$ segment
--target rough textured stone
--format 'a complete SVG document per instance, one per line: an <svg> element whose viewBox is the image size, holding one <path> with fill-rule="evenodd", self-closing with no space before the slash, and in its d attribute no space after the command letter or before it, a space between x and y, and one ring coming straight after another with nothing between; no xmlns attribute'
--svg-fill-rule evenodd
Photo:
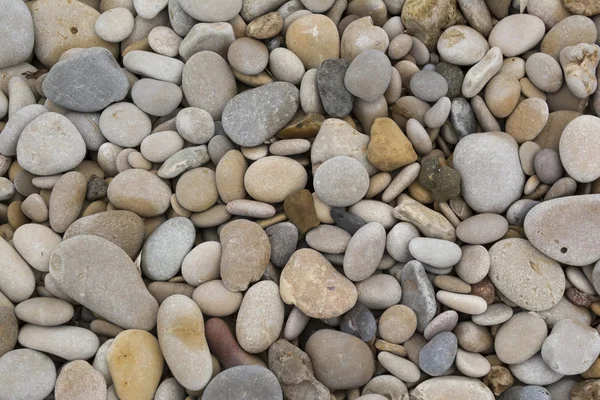
<svg viewBox="0 0 600 400"><path fill-rule="evenodd" d="M63 366L57 379L54 393L56 398L68 400L74 400L82 398L93 400L105 400L107 395L106 383L102 374L85 361L81 360L77 360L68 363Z"/></svg>
<svg viewBox="0 0 600 400"><path fill-rule="evenodd" d="M348 61L341 59L329 59L324 61L320 66L317 73L317 87L324 108L327 113L332 116L338 118L348 115L352 110L354 100L354 96L346 87L344 83L344 79L350 64Z"/></svg>
<svg viewBox="0 0 600 400"><path fill-rule="evenodd" d="M452 0L429 0L425 1L413 0L406 0L401 15L403 24L409 32L424 43L430 51L434 49L443 30L464 20L456 5L456 1Z"/></svg>

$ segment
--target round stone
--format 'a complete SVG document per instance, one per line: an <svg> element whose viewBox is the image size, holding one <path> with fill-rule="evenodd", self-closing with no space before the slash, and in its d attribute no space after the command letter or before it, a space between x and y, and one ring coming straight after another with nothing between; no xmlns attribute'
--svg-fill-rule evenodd
<svg viewBox="0 0 600 400"><path fill-rule="evenodd" d="M541 354L543 359L552 370L560 374L567 375L574 375L583 373L595 362L600 352L600 336L597 330L589 326L574 320L568 319L557 322L550 334L543 344ZM587 343L584 347L577 343Z"/></svg>
<svg viewBox="0 0 600 400"><path fill-rule="evenodd" d="M521 91L521 87L517 78L513 77L508 74L498 74L491 79L486 86L484 94L485 102L488 107L490 112L497 118L505 118L510 115L518 104Z"/></svg>
<svg viewBox="0 0 600 400"><path fill-rule="evenodd" d="M548 54L557 60L559 59L559 55L563 48L581 43L594 43L597 36L597 30L595 24L591 19L581 15L571 15L563 19L559 22L547 33L542 41L540 49L544 53Z"/></svg>
<svg viewBox="0 0 600 400"><path fill-rule="evenodd" d="M557 262L547 257L532 246L528 240L514 238L499 241L490 248L490 256L491 262L489 276L498 290L511 301L524 309L534 311L544 311L556 305L564 293L565 285L565 276L563 270Z"/></svg>
<svg viewBox="0 0 600 400"><path fill-rule="evenodd" d="M423 337L427 340L431 339L439 333L442 332L450 332L456 327L458 320L458 313L453 310L449 310L441 313L428 323L423 333Z"/></svg>
<svg viewBox="0 0 600 400"><path fill-rule="evenodd" d="M454 25L445 30L440 37L437 43L437 49L442 59L447 62L460 66L470 66L475 64L483 58L489 49L487 40L478 32L472 28L462 25Z"/></svg>
<svg viewBox="0 0 600 400"><path fill-rule="evenodd" d="M448 371L454 362L458 347L458 342L456 336L450 332L441 332L431 339L419 352L419 367L426 373L431 376L439 376Z"/></svg>
<svg viewBox="0 0 600 400"><path fill-rule="evenodd" d="M359 54L350 64L346 72L344 79L345 87L355 96L368 102L374 101L381 97L388 88L391 78L391 65L387 56L381 51L370 49Z"/></svg>
<svg viewBox="0 0 600 400"><path fill-rule="evenodd" d="M540 353L538 353L522 363L510 365L510 370L517 379L522 382L529 385L548 385L558 381L564 376L552 370L544 361Z"/></svg>
<svg viewBox="0 0 600 400"><path fill-rule="evenodd" d="M149 115L158 116L166 116L172 113L178 107L181 102L183 95L179 86L172 83L153 79L144 78L137 81L133 86L131 93L131 97L136 106Z"/></svg>
<svg viewBox="0 0 600 400"><path fill-rule="evenodd" d="M505 57L510 57L520 55L533 48L544 37L545 31L545 26L543 21L534 15L524 14L514 14L506 17L500 20L494 27L490 33L489 40L490 47L499 47Z"/></svg>
<svg viewBox="0 0 600 400"><path fill-rule="evenodd" d="M324 60L338 58L340 54L340 39L337 27L331 19L324 15L315 14L313 15L307 15L297 19L289 26L286 32L286 44L290 50L296 54L302 61L306 69L319 68L321 64Z"/></svg>
<svg viewBox="0 0 600 400"><path fill-rule="evenodd" d="M156 163L161 163L165 161L183 148L184 144L183 140L176 131L166 130L167 131L162 131L151 134L143 139L140 147L140 151L144 158L148 161Z"/></svg>
<svg viewBox="0 0 600 400"><path fill-rule="evenodd" d="M158 54L173 57L177 56L179 53L179 49L182 39L173 29L165 26L157 26L152 29L148 35L148 40L150 48Z"/></svg>
<svg viewBox="0 0 600 400"><path fill-rule="evenodd" d="M338 156L325 161L317 170L314 176L314 185L315 191L321 200L327 204L334 207L344 207L352 205L356 203L363 198L367 191L369 186L369 176L366 170L360 162L353 158L345 156Z"/></svg>
<svg viewBox="0 0 600 400"><path fill-rule="evenodd" d="M298 86L300 85L305 71L304 65L298 56L291 51L285 48L276 48L270 54L269 65L269 69L274 78L278 81L288 82Z"/></svg>
<svg viewBox="0 0 600 400"><path fill-rule="evenodd" d="M206 210L213 206L218 198L217 187L215 181L215 174L213 170L206 168L195 168L185 172L178 180L175 193L179 204L189 211L196 212L201 212Z"/></svg>
<svg viewBox="0 0 600 400"><path fill-rule="evenodd" d="M375 361L367 344L358 338L343 332L326 329L315 332L306 343L306 352L312 361L315 372L315 377L332 391L360 387L366 384L372 377L375 371Z"/></svg>
<svg viewBox="0 0 600 400"><path fill-rule="evenodd" d="M221 246L219 242L213 241L206 241L201 243L188 253L183 260L181 268L182 275L186 282L195 287L203 283L220 278L220 270Z"/></svg>
<svg viewBox="0 0 600 400"><path fill-rule="evenodd" d="M395 304L398 304L402 296L402 289L397 279L390 275L384 274L375 274L363 281L356 283L355 286L358 293L358 301L370 309L376 310L380 310L388 308Z"/></svg>
<svg viewBox="0 0 600 400"><path fill-rule="evenodd" d="M119 102L111 105L104 110L100 117L99 126L102 133L110 142L123 147L135 147L139 146L144 138L150 134L152 128L150 118L134 104L125 102Z"/></svg>
<svg viewBox="0 0 600 400"><path fill-rule="evenodd" d="M526 361L540 350L547 336L547 326L543 319L535 313L521 312L513 316L501 326L496 335L494 345L498 358L503 362L509 364L517 364Z"/></svg>
<svg viewBox="0 0 600 400"><path fill-rule="evenodd" d="M170 204L170 198L172 193L169 186L153 173L139 169L130 169L119 174L109 183L107 194L109 201L118 208L131 211L143 217L151 217L159 215L165 212Z"/></svg>
<svg viewBox="0 0 600 400"><path fill-rule="evenodd" d="M564 171L558 151L551 149L542 149L537 152L534 158L534 169L539 180L544 183L549 185L553 184L563 177Z"/></svg>
<svg viewBox="0 0 600 400"><path fill-rule="evenodd" d="M559 148L560 154L560 159L565 169L570 176L577 181L585 183L593 181L600 177L600 165L597 152L600 147L600 140L597 133L600 128L600 118L590 115L586 115L575 118L565 128L560 138Z"/></svg>
<svg viewBox="0 0 600 400"><path fill-rule="evenodd" d="M281 387L275 375L268 369L258 365L240 365L226 369L213 378L202 394L203 400L228 400L237 396L241 393L245 393L245 396L249 398L262 399L283 400L283 396Z"/></svg>
<svg viewBox="0 0 600 400"><path fill-rule="evenodd" d="M379 337L388 342L392 343L401 344L408 340L415 333L417 326L417 318L415 312L407 306L401 305L395 305L387 309L386 309L379 319L378 328Z"/></svg>
<svg viewBox="0 0 600 400"><path fill-rule="evenodd" d="M108 10L101 14L97 19L95 23L95 31L100 38L109 42L120 42L124 40L133 32L135 24L134 18L131 12L127 8L117 7Z"/></svg>
<svg viewBox="0 0 600 400"><path fill-rule="evenodd" d="M242 8L242 0L232 0L220 1L212 0L201 2L200 3L192 0L178 0L179 3L183 10L193 18L199 21L206 22L214 22L229 21L238 15Z"/></svg>
<svg viewBox="0 0 600 400"><path fill-rule="evenodd" d="M485 244L494 242L502 238L508 231L509 226L507 220L500 215L491 213L486 213L473 216L462 221L456 228L457 237L462 241L469 244Z"/></svg>
<svg viewBox="0 0 600 400"><path fill-rule="evenodd" d="M4 379L0 381L0 392L3 400L16 399L45 399L53 391L57 375L56 368L51 359L43 353L34 350L26 349L18 349L9 352L0 357L0 373L6 377L13 377L10 379Z"/></svg>
<svg viewBox="0 0 600 400"><path fill-rule="evenodd" d="M548 104L543 100L539 98L528 98L517 105L506 121L506 132L514 138L519 144L533 140L537 137L547 124L549 116L549 111Z"/></svg>
<svg viewBox="0 0 600 400"><path fill-rule="evenodd" d="M251 197L256 200L268 203L278 203L283 201L292 193L305 187L308 179L307 172L301 164L291 158L280 156L268 156L252 163L246 172L244 178L244 185L246 190Z"/></svg>
<svg viewBox="0 0 600 400"><path fill-rule="evenodd" d="M52 112L48 112L37 117L23 129L18 141L16 152L19 163L24 169L36 175L52 175L68 171L79 165L87 152L85 143L76 127L63 115Z"/></svg>
<svg viewBox="0 0 600 400"><path fill-rule="evenodd" d="M413 75L410 80L410 92L416 97L424 101L431 102L435 102L446 95L448 92L448 84L445 78L435 71L422 70Z"/></svg>
<svg viewBox="0 0 600 400"><path fill-rule="evenodd" d="M536 53L527 58L525 65L527 76L536 87L545 92L556 92L561 88L563 81L563 73L560 64L551 56L542 52Z"/></svg>
<svg viewBox="0 0 600 400"><path fill-rule="evenodd" d="M193 294L192 298L198 305L204 314L216 317L222 317L231 315L239 310L243 296L241 292L233 292L228 290L223 284L222 280L213 280L208 282L204 283L197 287Z"/></svg>
<svg viewBox="0 0 600 400"><path fill-rule="evenodd" d="M33 223L22 225L15 231L13 238L13 244L22 257L34 268L39 271L48 272L50 256L54 250L62 240L60 236L49 228L43 225Z"/></svg>
<svg viewBox="0 0 600 400"><path fill-rule="evenodd" d="M269 61L269 53L267 47L260 41L256 39L245 37L243 37L236 40L229 46L228 53L228 60L233 69L247 75L256 75L262 72L266 67Z"/></svg>
<svg viewBox="0 0 600 400"><path fill-rule="evenodd" d="M13 302L20 302L30 297L35 289L35 278L32 270L27 263L11 245L4 239L0 236L0 251L4 255L0 260L0 274L4 277L0 283L0 292Z"/></svg>
<svg viewBox="0 0 600 400"><path fill-rule="evenodd" d="M82 398L93 400L105 400L107 396L106 382L102 374L93 367L88 362L81 360L76 360L66 364L61 368L60 373L56 381L55 393L55 397L60 399L71 400Z"/></svg>
<svg viewBox="0 0 600 400"><path fill-rule="evenodd" d="M210 139L214 136L215 130L215 124L210 114L206 111L202 109L194 107L187 107L180 111L175 118L177 131L182 138L191 143L196 144L203 144L208 143Z"/></svg>

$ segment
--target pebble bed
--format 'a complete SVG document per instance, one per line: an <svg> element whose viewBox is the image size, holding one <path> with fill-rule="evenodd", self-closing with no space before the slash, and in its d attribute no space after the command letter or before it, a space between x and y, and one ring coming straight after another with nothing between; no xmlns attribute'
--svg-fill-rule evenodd
<svg viewBox="0 0 600 400"><path fill-rule="evenodd" d="M0 400L600 400L600 0L0 0Z"/></svg>

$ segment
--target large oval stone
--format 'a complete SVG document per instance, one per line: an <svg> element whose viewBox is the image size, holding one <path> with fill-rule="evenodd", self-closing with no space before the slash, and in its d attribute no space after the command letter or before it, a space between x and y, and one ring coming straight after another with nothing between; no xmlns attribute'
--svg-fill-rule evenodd
<svg viewBox="0 0 600 400"><path fill-rule="evenodd" d="M141 218L133 212L124 210L114 210L94 214L81 218L72 223L65 232L63 238L65 240L75 236L86 235L91 235L103 238L115 244L125 251L132 259L135 258L142 245L144 237L144 224Z"/></svg>
<svg viewBox="0 0 600 400"><path fill-rule="evenodd" d="M27 263L19 254L4 238L0 237L0 269L0 292L13 302L17 303L29 298L35 289L35 278L31 269Z"/></svg>
<svg viewBox="0 0 600 400"><path fill-rule="evenodd" d="M549 257L561 263L578 266L585 266L600 260L600 213L600 194L565 197L542 202L534 207L527 213L524 223L525 233L532 245Z"/></svg>
<svg viewBox="0 0 600 400"><path fill-rule="evenodd" d="M321 253L311 249L300 249L293 254L281 273L280 282L280 295L285 303L295 305L305 314L313 318L325 319L338 317L351 309L357 301L357 290L353 283L337 271Z"/></svg>
<svg viewBox="0 0 600 400"><path fill-rule="evenodd" d="M180 384L189 390L201 390L208 384L213 372L211 356L205 336L203 315L200 309L192 299L183 295L175 294L163 301L160 307L157 318L157 333L160 347L171 372Z"/></svg>
<svg viewBox="0 0 600 400"><path fill-rule="evenodd" d="M34 350L26 349L17 349L7 353L0 358L0 376L4 377L0 382L0 398L3 400L12 400L16 399L23 400L39 400L44 399L53 391L57 374L55 365L49 357L43 353Z"/></svg>
<svg viewBox="0 0 600 400"><path fill-rule="evenodd" d="M239 219L231 222L224 226L220 233L220 237L222 248L222 252L220 268L223 283L228 290L233 291L243 291L247 289L250 283L258 281L264 272L269 262L271 252L269 239L266 233L257 223L243 219Z"/></svg>
<svg viewBox="0 0 600 400"><path fill-rule="evenodd" d="M522 170L518 153L519 148L515 140L508 134L501 132L488 132L469 135L460 140L454 151L453 166L461 174L461 191L465 200L471 208L479 213L503 213L515 201L520 198L525 181L525 176Z"/></svg>
<svg viewBox="0 0 600 400"><path fill-rule="evenodd" d="M88 359L95 355L100 345L99 338L91 331L84 328L73 326L57 326L47 327L30 324L26 324L19 330L18 341L21 346L51 354L67 360Z"/></svg>
<svg viewBox="0 0 600 400"><path fill-rule="evenodd" d="M299 106L299 91L293 84L286 82L276 82L243 92L233 98L224 108L222 119L223 128L230 139L238 145L248 147L258 146L272 137L290 122L294 116Z"/></svg>
<svg viewBox="0 0 600 400"><path fill-rule="evenodd" d="M110 183L108 187L107 194L109 201L118 208L131 211L142 217L151 217L159 215L165 212L168 208L170 204L171 190L167 184L154 174L145 170L139 169L129 169L117 175Z"/></svg>
<svg viewBox="0 0 600 400"><path fill-rule="evenodd" d="M473 400L494 400L495 397L491 390L478 379L470 378L459 376L445 376L428 379L417 386L412 393L411 400L445 400L450 399Z"/></svg>
<svg viewBox="0 0 600 400"><path fill-rule="evenodd" d="M22 1L16 0L5 0L0 5L0 18L4 21L0 30L2 37L0 44L0 68L4 68L14 66L24 62L32 55L34 44L34 29L32 17L27 7Z"/></svg>
<svg viewBox="0 0 600 400"><path fill-rule="evenodd" d="M308 180L307 172L301 164L295 160L291 158L280 156L267 156L251 164L244 176L244 186L249 195L255 200L270 203L278 203L283 201L292 193L305 187Z"/></svg>
<svg viewBox="0 0 600 400"><path fill-rule="evenodd" d="M555 261L547 257L532 246L529 241L518 238L512 238L499 241L491 247L489 251L491 262L489 276L498 290L511 301L524 309L534 311L544 311L554 306L560 301L565 289L565 275L560 265Z"/></svg>
<svg viewBox="0 0 600 400"><path fill-rule="evenodd" d="M282 400L283 398L281 386L273 373L268 369L258 365L241 365L229 368L217 375L209 384L204 391L202 395L202 400L228 400L238 398L242 392L247 399L259 399Z"/></svg>
<svg viewBox="0 0 600 400"><path fill-rule="evenodd" d="M50 273L62 291L71 298L111 322L123 328L136 328L150 330L155 326L158 303L146 288L135 264L123 250L112 242L97 236L81 235L63 241L52 254L50 261Z"/></svg>
<svg viewBox="0 0 600 400"><path fill-rule="evenodd" d="M102 374L87 362L82 360L75 360L64 365L61 370L56 382L55 393L55 398L67 400L83 399L92 400L105 400L107 396L106 382Z"/></svg>
<svg viewBox="0 0 600 400"><path fill-rule="evenodd" d="M127 77L108 49L95 47L85 50L56 64L49 72L45 78L42 87L44 95L53 102L68 109L81 112L93 112L102 110L112 103L122 100L127 94L129 90L129 83Z"/></svg>

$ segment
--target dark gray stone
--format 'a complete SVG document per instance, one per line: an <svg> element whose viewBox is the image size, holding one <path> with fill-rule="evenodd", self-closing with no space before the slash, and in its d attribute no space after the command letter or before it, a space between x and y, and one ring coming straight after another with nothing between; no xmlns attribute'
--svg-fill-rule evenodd
<svg viewBox="0 0 600 400"><path fill-rule="evenodd" d="M220 373L207 385L202 396L202 400L229 400L242 397L246 400L262 400L266 399L279 400L283 400L282 389L275 375L269 369L256 365L242 365L227 369Z"/></svg>
<svg viewBox="0 0 600 400"><path fill-rule="evenodd" d="M425 372L431 376L442 376L452 365L456 357L458 344L456 336L450 332L441 332L434 337L420 350L419 357L419 367Z"/></svg>
<svg viewBox="0 0 600 400"><path fill-rule="evenodd" d="M451 99L461 96L462 92L462 86L464 78L464 73L461 68L455 65L450 64L446 62L441 62L435 67L435 72L436 72L444 77L448 85L448 90L446 96Z"/></svg>
<svg viewBox="0 0 600 400"><path fill-rule="evenodd" d="M222 125L228 137L235 143L241 146L249 147L258 146L272 137L292 120L299 106L299 91L293 84L285 82L275 82L257 88L246 91L234 97L225 107L222 118Z"/></svg>
<svg viewBox="0 0 600 400"><path fill-rule="evenodd" d="M103 48L89 48L54 65L49 72L44 80L42 88L46 97L54 103L71 110L81 112L93 112L102 110L112 103L122 100L127 95L129 88L128 79L110 52Z"/></svg>
<svg viewBox="0 0 600 400"><path fill-rule="evenodd" d="M477 121L476 116L469 102L464 97L458 97L452 100L451 105L450 120L455 129L455 130L459 137L459 140L470 134L477 132Z"/></svg>
<svg viewBox="0 0 600 400"><path fill-rule="evenodd" d="M333 207L330 212L331 217L335 222L337 226L347 231L352 235L359 229L367 223L360 218L348 212L343 208L337 207Z"/></svg>
<svg viewBox="0 0 600 400"><path fill-rule="evenodd" d="M498 399L501 400L552 400L550 394L544 387L540 386L516 386L518 387L513 387L504 392Z"/></svg>
<svg viewBox="0 0 600 400"><path fill-rule="evenodd" d="M426 274L423 264L418 261L414 260L407 263L402 270L400 282L403 290L401 304L405 305L414 310L417 317L417 331L422 332L431 320L435 317L437 306L434 289Z"/></svg>
<svg viewBox="0 0 600 400"><path fill-rule="evenodd" d="M271 257L270 259L273 265L281 268L285 266L289 259L296 249L296 247L298 240L298 230L295 225L289 222L283 222L271 226L265 229L268 236L271 247Z"/></svg>
<svg viewBox="0 0 600 400"><path fill-rule="evenodd" d="M377 323L374 316L367 307L360 303L356 303L354 307L344 314L340 322L340 331L350 334L359 338L365 342L369 342L374 338L377 331Z"/></svg>
<svg viewBox="0 0 600 400"><path fill-rule="evenodd" d="M346 72L350 64L348 61L341 59L328 59L323 62L317 72L317 87L323 105L326 112L333 117L341 118L349 114L352 110L354 100L354 96L346 89L344 82Z"/></svg>
<svg viewBox="0 0 600 400"><path fill-rule="evenodd" d="M93 201L104 198L107 192L107 186L104 180L96 175L92 175L87 184L87 190L86 197L88 201Z"/></svg>

